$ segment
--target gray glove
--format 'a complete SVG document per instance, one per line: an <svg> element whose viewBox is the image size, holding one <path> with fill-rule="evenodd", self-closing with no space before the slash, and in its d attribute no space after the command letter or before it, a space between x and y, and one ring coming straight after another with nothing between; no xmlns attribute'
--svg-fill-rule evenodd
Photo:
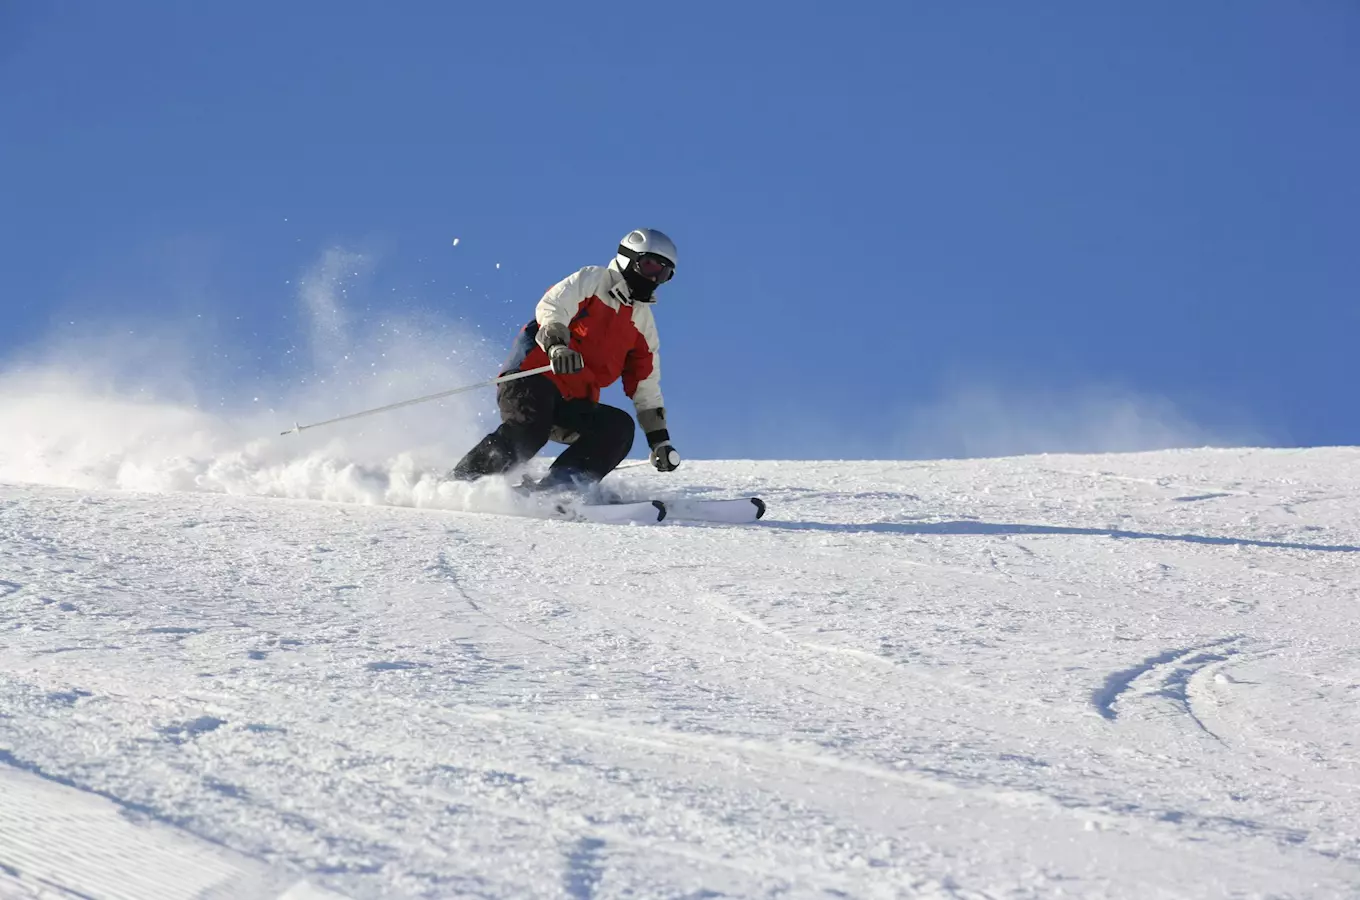
<svg viewBox="0 0 1360 900"><path fill-rule="evenodd" d="M675 470L680 465L680 456L670 442L664 407L651 409L639 409L638 414L639 423L644 431L651 449L650 460L658 471L667 472Z"/></svg>
<svg viewBox="0 0 1360 900"><path fill-rule="evenodd" d="M549 357L553 373L560 375L572 374L581 371L585 365L582 355L577 351L564 344L557 344L549 352Z"/></svg>
<svg viewBox="0 0 1360 900"><path fill-rule="evenodd" d="M570 333L566 325L559 322L553 322L541 328L538 332L535 339L548 355L554 374L563 375L579 372L584 366L583 356L569 345Z"/></svg>
<svg viewBox="0 0 1360 900"><path fill-rule="evenodd" d="M650 460L657 470L663 472L674 471L680 464L680 456L668 439L664 440L651 448Z"/></svg>

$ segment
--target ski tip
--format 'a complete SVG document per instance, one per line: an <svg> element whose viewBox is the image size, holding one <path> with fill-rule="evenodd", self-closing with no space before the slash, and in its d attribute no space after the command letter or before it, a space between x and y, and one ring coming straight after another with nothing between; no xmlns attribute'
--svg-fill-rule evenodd
<svg viewBox="0 0 1360 900"><path fill-rule="evenodd" d="M666 517L667 513L666 507L663 501L658 500L654 500L650 502L657 510L657 522L663 521Z"/></svg>
<svg viewBox="0 0 1360 900"><path fill-rule="evenodd" d="M767 510L767 506L763 500L759 498L750 498L752 503L755 507L757 520L761 519L765 514Z"/></svg>

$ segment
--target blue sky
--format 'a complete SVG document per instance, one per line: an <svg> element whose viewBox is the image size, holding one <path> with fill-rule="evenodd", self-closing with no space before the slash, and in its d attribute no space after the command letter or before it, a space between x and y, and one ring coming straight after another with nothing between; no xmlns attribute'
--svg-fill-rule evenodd
<svg viewBox="0 0 1360 900"><path fill-rule="evenodd" d="M479 328L500 354L545 287L582 265L607 262L620 235L639 224L666 229L681 247L681 267L659 302L667 401L677 446L695 456L875 456L1089 447L1131 408L1135 431L1299 445L1360 443L1357 285L1360 281L1360 8L1348 0L1094 3L639 4L245 2L230 4L61 2L0 5L0 363L71 328L193 321L204 371L226 397L257 372L290 375L297 277L333 246L364 252L374 261L360 316L428 309ZM1021 438L1028 417L1041 433Z"/></svg>

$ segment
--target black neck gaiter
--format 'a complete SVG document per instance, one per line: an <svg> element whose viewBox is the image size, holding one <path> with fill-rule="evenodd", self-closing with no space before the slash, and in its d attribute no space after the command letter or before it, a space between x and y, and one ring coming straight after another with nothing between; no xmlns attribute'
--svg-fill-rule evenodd
<svg viewBox="0 0 1360 900"><path fill-rule="evenodd" d="M653 295L657 286L654 282L627 268L622 274L628 286L630 295L634 302L653 302Z"/></svg>

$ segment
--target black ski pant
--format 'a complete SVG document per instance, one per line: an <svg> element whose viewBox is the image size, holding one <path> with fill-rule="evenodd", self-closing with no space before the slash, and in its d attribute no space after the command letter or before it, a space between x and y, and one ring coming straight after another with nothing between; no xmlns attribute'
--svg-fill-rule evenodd
<svg viewBox="0 0 1360 900"><path fill-rule="evenodd" d="M552 464L549 474L542 483L546 485L568 484L575 480L598 481L614 469L631 451L635 433L634 419L624 410L584 399L566 400L547 376L535 375L497 385L497 399L503 423L474 447L454 468L452 475L457 480L472 480L487 475L500 474L529 460L544 447L557 428L559 436L577 435L569 447Z"/></svg>

